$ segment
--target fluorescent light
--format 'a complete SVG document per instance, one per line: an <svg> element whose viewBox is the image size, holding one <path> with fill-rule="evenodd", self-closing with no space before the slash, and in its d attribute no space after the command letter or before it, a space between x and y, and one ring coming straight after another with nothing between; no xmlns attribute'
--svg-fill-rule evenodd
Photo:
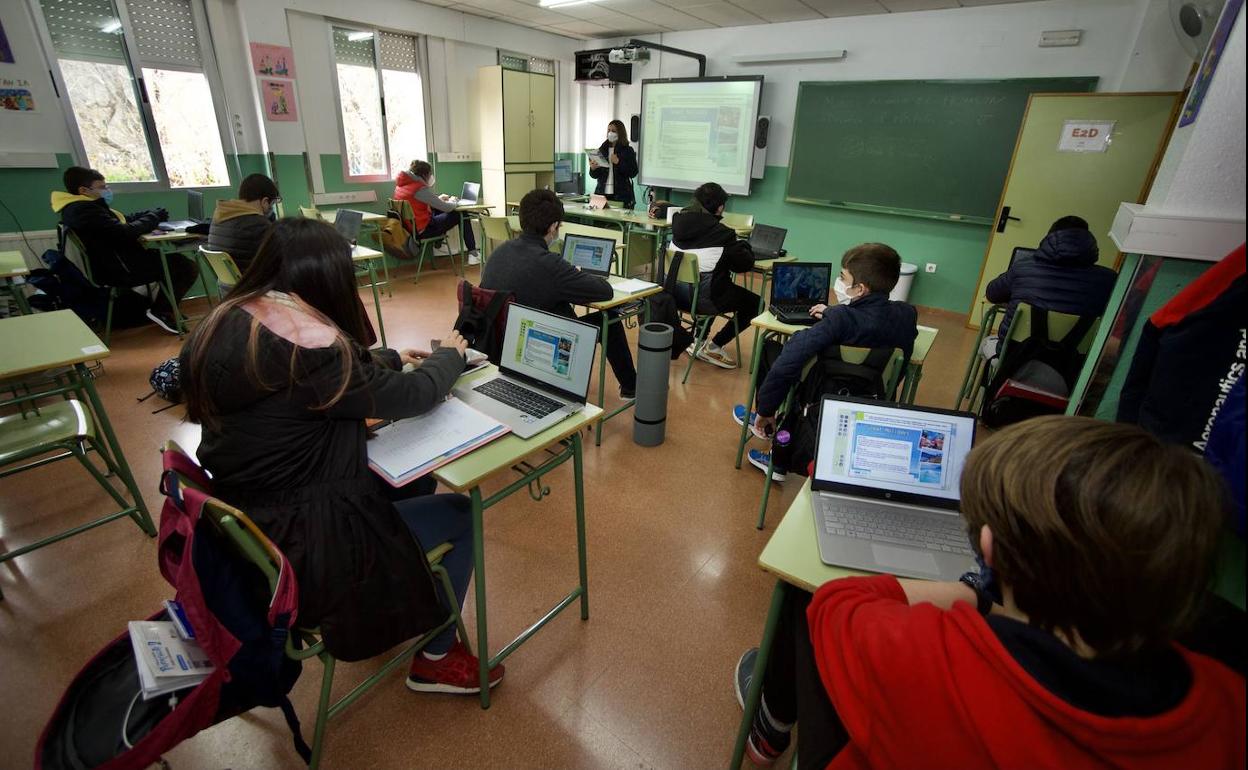
<svg viewBox="0 0 1248 770"><path fill-rule="evenodd" d="M360 42L373 39L373 33L368 31L351 31L347 33L347 39L352 42Z"/></svg>
<svg viewBox="0 0 1248 770"><path fill-rule="evenodd" d="M122 28L122 22L118 19L111 19L100 26L101 31L107 34L111 34L119 32Z"/></svg>
<svg viewBox="0 0 1248 770"><path fill-rule="evenodd" d="M595 2L598 0L539 0L539 6L546 8L555 8L586 4L591 2Z"/></svg>

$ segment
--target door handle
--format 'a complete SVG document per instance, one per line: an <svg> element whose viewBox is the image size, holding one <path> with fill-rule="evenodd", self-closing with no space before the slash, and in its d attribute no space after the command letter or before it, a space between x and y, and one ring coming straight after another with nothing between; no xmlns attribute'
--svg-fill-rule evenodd
<svg viewBox="0 0 1248 770"><path fill-rule="evenodd" d="M996 227L996 232L1000 233L1004 232L1008 221L1012 221L1021 222L1021 218L1010 216L1011 206L1003 206Z"/></svg>

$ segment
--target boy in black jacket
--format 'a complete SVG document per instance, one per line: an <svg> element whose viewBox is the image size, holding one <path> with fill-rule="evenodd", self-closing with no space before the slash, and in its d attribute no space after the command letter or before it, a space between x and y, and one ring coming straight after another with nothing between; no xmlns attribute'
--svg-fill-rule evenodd
<svg viewBox="0 0 1248 770"><path fill-rule="evenodd" d="M754 267L754 256L748 241L737 238L735 232L720 222L728 196L726 192L718 183L706 183L695 190L692 202L673 217L671 249L697 255L700 273L699 303L701 312L733 313L736 321L727 323L697 351L688 351L690 355L722 368L735 368L738 364L723 348L736 337L738 332L746 330L757 313L760 299L758 295L734 283L733 273L749 272ZM682 299L687 307L692 298L689 291Z"/></svg>
<svg viewBox="0 0 1248 770"><path fill-rule="evenodd" d="M62 223L76 233L87 253L82 258L89 260L93 280L100 285L114 287L134 287L157 283L164 287L164 274L159 253L145 248L138 238L156 229L160 222L168 220L168 212L163 209L143 211L127 216L111 208L112 194L102 174L95 170L75 166L66 170L63 177L65 191L51 192L51 208L61 215ZM198 272L194 262L179 254L169 254L167 258L175 301L180 301L197 279ZM149 319L166 331L177 335L178 329L169 299L162 290L146 314Z"/></svg>
<svg viewBox="0 0 1248 770"><path fill-rule="evenodd" d="M753 431L756 435L769 437L776 432L776 413L790 389L799 379L806 362L836 346L844 345L872 348L900 348L906 361L910 359L917 334L917 310L909 304L889 300L889 293L899 280L901 260L895 249L880 243L866 243L849 249L842 258L841 280L851 301L847 304L834 306L816 305L810 313L821 320L814 325L793 335L780 350L764 357L759 363L761 384L756 397L757 414L753 418ZM776 455L772 479L783 482L787 472L787 459L782 446L776 445L772 448ZM770 458L768 453L751 449L748 454L750 463L766 472ZM746 406L737 403L732 414L739 425L746 419Z"/></svg>
<svg viewBox="0 0 1248 770"><path fill-rule="evenodd" d="M548 249L549 245L557 239L564 206L550 190L532 190L521 199L519 213L522 234L496 248L491 255L481 276L481 286L486 289L511 292L517 303L570 318L577 318L572 305L609 300L615 295L610 283L604 278L584 272ZM608 327L608 360L619 384L621 398L634 398L636 389L636 372L623 325L616 322ZM596 312L578 318L584 322L599 326L602 317Z"/></svg>

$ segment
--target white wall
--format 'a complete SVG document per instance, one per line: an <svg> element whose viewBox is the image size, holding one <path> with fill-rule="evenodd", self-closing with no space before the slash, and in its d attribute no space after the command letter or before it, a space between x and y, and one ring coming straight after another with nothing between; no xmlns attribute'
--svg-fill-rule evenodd
<svg viewBox="0 0 1248 770"><path fill-rule="evenodd" d="M1051 0L923 12L875 15L767 25L682 32L640 37L708 56L708 75L762 74L765 78L760 114L772 116L767 164L787 165L799 81L900 79L1003 78L1094 75L1100 78L1099 90L1181 90L1190 64L1170 29L1165 0ZM612 115L589 113L586 118L592 126L614 117L625 118L640 111L640 81L645 78L697 76L695 60L655 51L649 64L633 66L633 85L616 87ZM730 60L740 54L811 52L847 48L848 56L841 61L738 65ZM1078 47L1041 49L1037 45L1042 30L1083 29L1083 39ZM608 47L613 41L595 41L590 47Z"/></svg>
<svg viewBox="0 0 1248 770"><path fill-rule="evenodd" d="M26 81L35 101L36 112L18 112L0 109L0 152L41 153L70 152L70 141L63 117L59 109L54 87L46 66L31 18L24 4L10 0L5 0L0 5L0 20L3 24L14 58L14 63L0 63L0 80Z"/></svg>

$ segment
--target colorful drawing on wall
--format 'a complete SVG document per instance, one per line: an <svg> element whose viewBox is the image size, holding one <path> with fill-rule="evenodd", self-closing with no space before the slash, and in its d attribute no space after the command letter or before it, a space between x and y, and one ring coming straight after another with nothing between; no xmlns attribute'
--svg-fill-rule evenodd
<svg viewBox="0 0 1248 770"><path fill-rule="evenodd" d="M261 90L265 106L266 117L271 121L292 122L297 121L297 112L293 85L291 81L261 80Z"/></svg>
<svg viewBox="0 0 1248 770"><path fill-rule="evenodd" d="M14 63L15 59L5 31L3 26L3 22L0 20L0 63Z"/></svg>
<svg viewBox="0 0 1248 770"><path fill-rule="evenodd" d="M252 42L250 48L254 71L256 75L286 78L295 78L295 68L292 48L288 47Z"/></svg>
<svg viewBox="0 0 1248 770"><path fill-rule="evenodd" d="M1221 58L1229 35L1243 4L1243 0L1229 0L1226 5L1206 51L1205 55L1182 112L1178 123L1180 127L1189 125L1195 122Z"/></svg>
<svg viewBox="0 0 1248 770"><path fill-rule="evenodd" d="M31 92L27 89L0 88L0 106L5 110L23 112L35 112L35 104Z"/></svg>

